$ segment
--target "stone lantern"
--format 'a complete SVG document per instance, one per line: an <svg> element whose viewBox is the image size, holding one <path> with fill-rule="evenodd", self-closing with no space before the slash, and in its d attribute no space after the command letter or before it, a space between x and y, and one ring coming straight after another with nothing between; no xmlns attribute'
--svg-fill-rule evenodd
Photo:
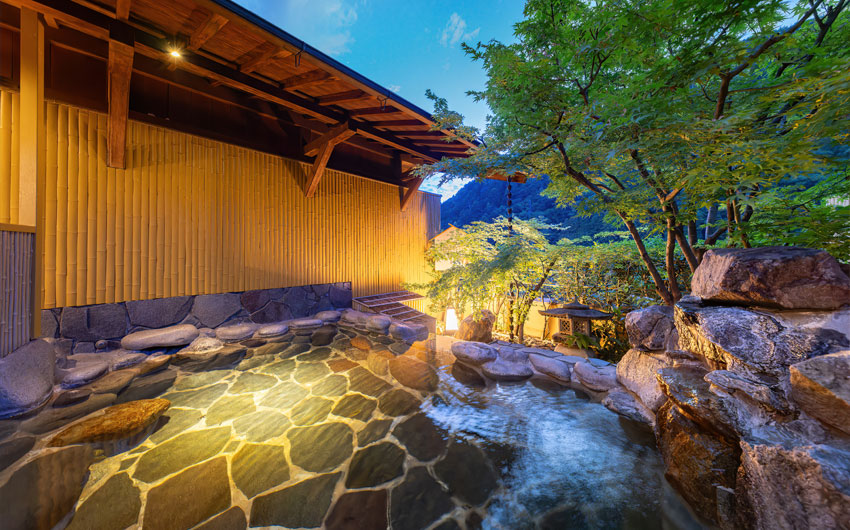
<svg viewBox="0 0 850 530"><path fill-rule="evenodd" d="M606 320L612 318L612 314L596 310L575 300L572 302L562 307L539 311L540 314L547 317L553 317L559 319L559 332L552 337L557 342L569 342L566 336L573 336L576 334L582 334L590 337L592 332L591 323L594 320Z"/></svg>

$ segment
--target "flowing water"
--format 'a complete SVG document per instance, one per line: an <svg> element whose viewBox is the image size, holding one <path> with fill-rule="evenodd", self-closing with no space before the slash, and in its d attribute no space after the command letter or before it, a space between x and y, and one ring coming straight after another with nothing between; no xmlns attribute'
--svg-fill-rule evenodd
<svg viewBox="0 0 850 530"><path fill-rule="evenodd" d="M387 344L372 344L381 356L343 347L349 340L339 335L334 347L319 347L291 357L284 352L248 358L230 369L193 373L180 370L170 387L160 394L171 402L156 431L131 450L99 458L91 466L74 513L63 520L72 528L186 528L201 524L206 528L282 527L375 528L625 528L673 528L686 525L687 513L664 483L661 464L650 430L618 417L578 389L535 380L517 384L486 384L475 374L452 366L445 356L422 350L408 352L406 387L386 373ZM33 453L48 451L38 444Z"/></svg>

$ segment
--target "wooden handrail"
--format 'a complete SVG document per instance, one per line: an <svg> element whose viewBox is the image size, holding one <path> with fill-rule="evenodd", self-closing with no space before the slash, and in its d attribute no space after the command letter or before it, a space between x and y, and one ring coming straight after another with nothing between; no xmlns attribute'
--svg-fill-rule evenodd
<svg viewBox="0 0 850 530"><path fill-rule="evenodd" d="M23 225L0 223L0 231L20 232L29 233L35 233L37 229L33 226Z"/></svg>

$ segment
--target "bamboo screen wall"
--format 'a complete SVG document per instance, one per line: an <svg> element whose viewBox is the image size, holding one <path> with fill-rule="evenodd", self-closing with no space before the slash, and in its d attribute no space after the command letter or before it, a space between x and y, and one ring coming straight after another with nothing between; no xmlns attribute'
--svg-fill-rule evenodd
<svg viewBox="0 0 850 530"><path fill-rule="evenodd" d="M419 192L405 212L400 211L399 187L327 169L314 198L306 199L302 191L307 165L290 160L138 122L130 122L128 130L127 170L106 168L106 115L57 103L47 103L47 149L44 271L42 300L44 308L345 281L351 281L354 296L398 290L401 282L425 280L424 250L427 240L439 231L439 197ZM14 116L17 97L3 91L1 123L5 124L11 111ZM15 151L16 129L2 129L0 152ZM4 156L1 188L13 190L17 178Z"/></svg>
<svg viewBox="0 0 850 530"><path fill-rule="evenodd" d="M0 230L0 358L31 340L31 283L34 242L34 234L25 232Z"/></svg>

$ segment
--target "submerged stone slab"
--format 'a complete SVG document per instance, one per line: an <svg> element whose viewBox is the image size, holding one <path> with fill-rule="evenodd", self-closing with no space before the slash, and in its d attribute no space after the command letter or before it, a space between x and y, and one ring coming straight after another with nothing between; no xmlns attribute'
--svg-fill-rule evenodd
<svg viewBox="0 0 850 530"><path fill-rule="evenodd" d="M451 498L428 472L425 467L417 467L408 471L406 478L401 484L392 489L390 511L391 523L393 530L419 530L432 524L454 508Z"/></svg>
<svg viewBox="0 0 850 530"><path fill-rule="evenodd" d="M187 409L171 408L163 414L159 429L149 436L149 440L158 444L183 432L189 428L197 424L203 417L203 413L196 410Z"/></svg>
<svg viewBox="0 0 850 530"><path fill-rule="evenodd" d="M245 513L239 506L234 506L229 509L198 526L194 527L194 530L244 530L248 525Z"/></svg>
<svg viewBox="0 0 850 530"><path fill-rule="evenodd" d="M137 400L155 398L171 387L175 380L177 373L173 368L142 377L135 378L118 396L117 402L120 403Z"/></svg>
<svg viewBox="0 0 850 530"><path fill-rule="evenodd" d="M246 414L250 414L256 410L254 400L252 395L246 395L232 396L228 395L220 398L206 411L206 423L210 426L217 425Z"/></svg>
<svg viewBox="0 0 850 530"><path fill-rule="evenodd" d="M357 434L357 442L358 447L363 447L376 441L383 439L388 433L393 421L388 419L382 419L378 420L372 420L361 430Z"/></svg>
<svg viewBox="0 0 850 530"><path fill-rule="evenodd" d="M227 472L227 462L223 456L189 468L148 491L144 519L145 527L168 530L177 530L189 528L229 508L231 504L230 483Z"/></svg>
<svg viewBox="0 0 850 530"><path fill-rule="evenodd" d="M250 526L280 526L288 528L315 528L321 525L328 510L336 483L340 479L341 473L336 473L316 476L280 490L256 498L252 505L250 520Z"/></svg>
<svg viewBox="0 0 850 530"><path fill-rule="evenodd" d="M428 392L436 390L439 379L434 368L428 364L410 356L398 356L389 360L388 364L390 373L401 384L409 388Z"/></svg>
<svg viewBox="0 0 850 530"><path fill-rule="evenodd" d="M388 496L386 490L371 490L346 493L339 498L325 521L325 529L330 530L347 530L351 529L364 530L384 530L388 528L388 512L387 508Z"/></svg>
<svg viewBox="0 0 850 530"><path fill-rule="evenodd" d="M421 400L408 392L400 389L395 389L385 394L380 397L378 406L381 412L388 416L400 416L408 414L418 409L421 404Z"/></svg>
<svg viewBox="0 0 850 530"><path fill-rule="evenodd" d="M230 438L230 427L219 427L203 430L186 432L153 448L142 455L137 464L133 477L138 480L151 483L171 474L186 468L196 463L210 458L220 452Z"/></svg>
<svg viewBox="0 0 850 530"><path fill-rule="evenodd" d="M450 444L445 457L434 465L434 470L436 474L449 488L451 494L472 505L479 505L484 503L495 489L497 485L497 476L490 463L482 451L477 447L465 441L455 441Z"/></svg>
<svg viewBox="0 0 850 530"><path fill-rule="evenodd" d="M231 474L234 484L244 493L247 498L251 498L271 488L289 480L290 475L284 447L277 445L246 444L234 455L231 465Z"/></svg>
<svg viewBox="0 0 850 530"><path fill-rule="evenodd" d="M187 345L199 336L198 328L190 324L183 324L168 327L138 331L125 336L121 341L122 348L129 350L143 350L155 348L164 348Z"/></svg>
<svg viewBox="0 0 850 530"><path fill-rule="evenodd" d="M758 247L747 249L733 248L708 250L694 273L692 284L692 294L705 300L746 305L755 305L788 309L808 309L829 310L850 304L850 279L833 257L823 250L794 247Z"/></svg>
<svg viewBox="0 0 850 530"><path fill-rule="evenodd" d="M285 415L276 411L261 410L256 412L239 417L233 421L233 427L239 435L252 442L263 442L269 439L283 435L290 427L291 423Z"/></svg>
<svg viewBox="0 0 850 530"><path fill-rule="evenodd" d="M273 387L277 382L277 378L270 375L259 374L247 372L240 375L233 384L230 389L230 393L236 394L254 392Z"/></svg>
<svg viewBox="0 0 850 530"><path fill-rule="evenodd" d="M337 332L336 326L328 325L324 325L313 332L311 336L311 344L314 346L325 346L331 344Z"/></svg>
<svg viewBox="0 0 850 530"><path fill-rule="evenodd" d="M349 390L353 392L357 392L374 397L379 397L387 391L393 386L381 379L373 375L367 370L361 367L352 369L348 372L349 384Z"/></svg>
<svg viewBox="0 0 850 530"><path fill-rule="evenodd" d="M366 352L370 351L372 349L372 345L370 341L364 337L360 336L356 336L350 339L351 346L359 350Z"/></svg>
<svg viewBox="0 0 850 530"><path fill-rule="evenodd" d="M127 449L140 441L140 436L144 436L170 405L170 402L164 399L150 399L130 402L112 406L105 409L97 416L83 420L66 428L54 436L47 445L54 447L85 443L97 445L108 449L107 454L114 454L123 449Z"/></svg>
<svg viewBox="0 0 850 530"><path fill-rule="evenodd" d="M78 507L67 529L72 530L122 530L136 523L139 517L141 508L140 491L134 484L127 473L120 473L110 478Z"/></svg>
<svg viewBox="0 0 850 530"><path fill-rule="evenodd" d="M296 427L289 430L287 436L291 443L290 456L292 463L308 471L317 472L326 472L332 470L342 464L353 452L353 434L350 428L343 423L326 423L307 427Z"/></svg>
<svg viewBox="0 0 850 530"><path fill-rule="evenodd" d="M331 411L334 404L331 400L319 397L311 397L302 401L291 410L290 415L293 423L298 426L311 425L323 421Z"/></svg>
<svg viewBox="0 0 850 530"><path fill-rule="evenodd" d="M817 357L790 366L791 395L804 411L813 417L850 435L850 350Z"/></svg>
<svg viewBox="0 0 850 530"><path fill-rule="evenodd" d="M79 445L61 448L41 455L14 471L0 488L0 519L4 528L17 529L50 529L57 525L72 509L81 494L89 466L93 461L93 451L91 447Z"/></svg>
<svg viewBox="0 0 850 530"><path fill-rule="evenodd" d="M188 391L172 392L162 396L162 397L171 401L173 407L180 407L202 409L206 409L227 390L227 383L219 383L204 388Z"/></svg>
<svg viewBox="0 0 850 530"><path fill-rule="evenodd" d="M393 430L393 434L407 449L410 454L422 462L427 462L439 456L446 449L448 434L444 429L440 428L425 413L419 413L412 416L401 423Z"/></svg>
<svg viewBox="0 0 850 530"><path fill-rule="evenodd" d="M0 473L25 455L34 445L36 438L31 436L18 437L0 444Z"/></svg>
<svg viewBox="0 0 850 530"><path fill-rule="evenodd" d="M345 486L351 489L374 487L392 480L402 475L405 456L404 451L394 444L389 442L383 442L357 451L352 458L346 477Z"/></svg>
<svg viewBox="0 0 850 530"><path fill-rule="evenodd" d="M264 398L260 401L260 405L277 410L288 410L305 397L309 395L309 390L302 386L288 381L281 383L269 390Z"/></svg>
<svg viewBox="0 0 850 530"><path fill-rule="evenodd" d="M367 421L371 416L377 405L377 401L357 394L351 394L344 397L336 404L332 410L334 415L356 419L362 421Z"/></svg>
<svg viewBox="0 0 850 530"><path fill-rule="evenodd" d="M313 385L311 392L315 395L333 397L346 395L348 387L348 379L342 375L330 375Z"/></svg>
<svg viewBox="0 0 850 530"><path fill-rule="evenodd" d="M39 339L28 343L4 357L0 358L0 418L7 418L19 415L43 405L51 396L53 392L55 357L53 345L43 339Z"/></svg>

